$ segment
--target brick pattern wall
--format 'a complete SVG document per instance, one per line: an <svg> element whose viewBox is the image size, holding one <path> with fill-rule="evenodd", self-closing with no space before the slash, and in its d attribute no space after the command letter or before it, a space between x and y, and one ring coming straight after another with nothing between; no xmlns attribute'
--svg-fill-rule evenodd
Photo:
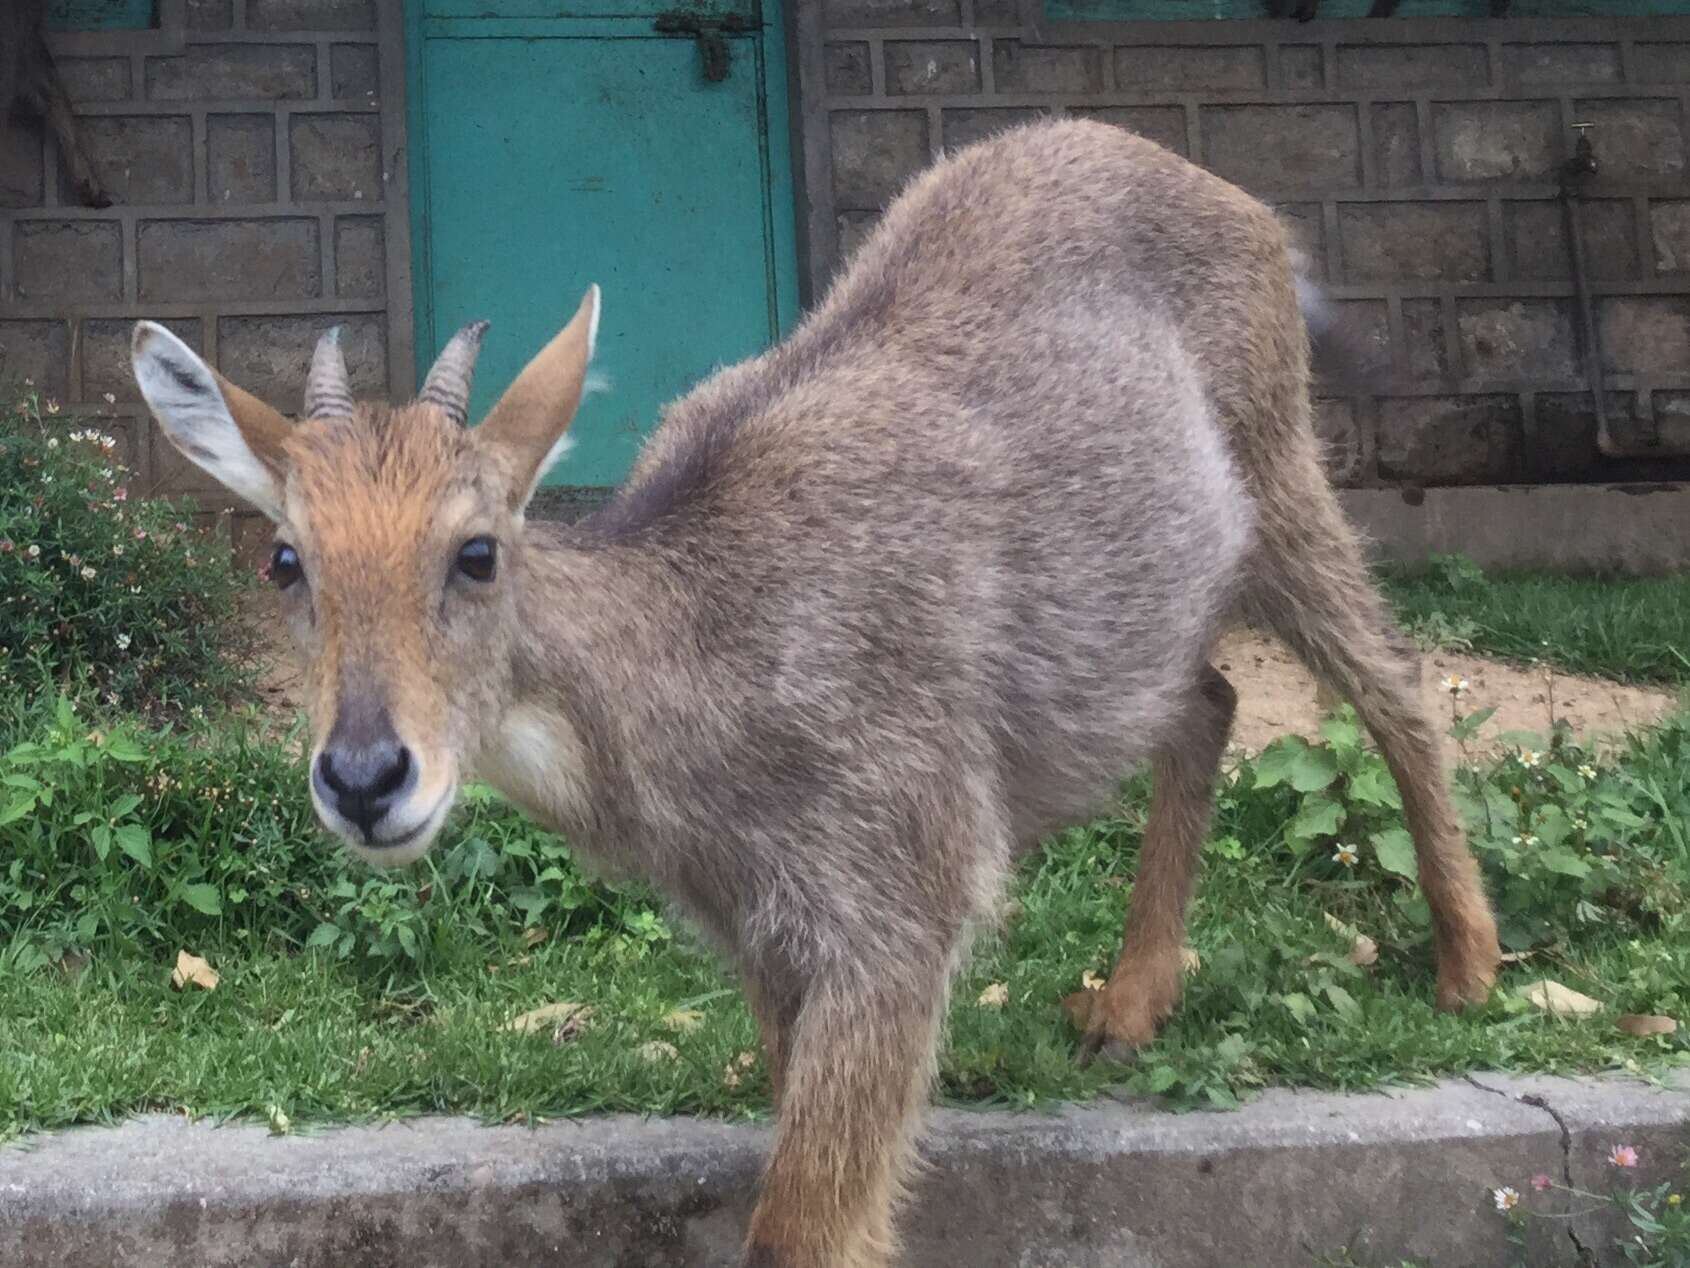
<svg viewBox="0 0 1690 1268"><path fill-rule="evenodd" d="M355 389L376 395L408 394L413 386L407 212L403 166L404 58L400 0L162 0L157 30L56 34L53 45L95 166L114 204L103 211L78 206L67 190L53 144L33 119L0 131L0 375L29 376L74 419L96 413L121 441L143 489L206 495L204 505L222 507L229 500L161 438L145 413L129 370L128 338L136 318L160 319L233 380L289 412L298 408L310 352L322 330L339 322Z"/></svg>
<svg viewBox="0 0 1690 1268"><path fill-rule="evenodd" d="M1583 207L1583 237L1605 359L1606 409L1617 441L1690 451L1690 173L1686 166L1686 106L1690 93L1690 21L1682 18L1487 21L1459 19L1287 22L1047 23L1037 0L817 0L799 16L810 286L817 292L910 174L944 152L1017 121L1055 112L1094 117L1137 130L1237 182L1281 210L1346 319L1372 350L1371 396L1323 397L1319 411L1335 478L1347 485L1427 485L1684 477L1685 464L1664 455L1622 461L1599 456L1556 172L1571 151L1574 122L1589 122L1602 173Z"/></svg>

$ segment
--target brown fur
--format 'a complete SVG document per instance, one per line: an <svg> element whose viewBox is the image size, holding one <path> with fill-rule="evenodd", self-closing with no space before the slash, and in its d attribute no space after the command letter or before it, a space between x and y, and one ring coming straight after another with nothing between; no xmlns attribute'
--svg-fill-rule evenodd
<svg viewBox="0 0 1690 1268"><path fill-rule="evenodd" d="M989 915L1013 855L1106 802L1134 764L1153 764L1153 806L1121 959L1104 991L1079 1003L1085 1050L1130 1051L1177 1005L1185 912L1234 699L1207 658L1240 608L1275 631L1357 707L1397 776L1435 919L1441 1005L1484 999L1498 960L1491 915L1447 797L1432 731L1322 467L1310 416L1307 338L1282 227L1251 197L1156 146L1097 123L1032 125L947 159L906 191L821 305L780 348L719 374L673 406L612 505L575 529L523 524L519 508L581 390L583 339L554 341L512 388L486 428L463 432L431 405L308 423L277 447L273 419L228 422L212 382L158 327L137 334L137 373L167 432L213 471L270 507L306 570L287 601L313 677L318 744L353 691L382 693L429 790L476 771L607 867L660 886L740 971L763 1033L779 1105L775 1145L750 1231L747 1263L765 1268L879 1268L894 1255L893 1221L930 1075L949 980L971 925ZM498 583L475 588L453 576L453 551L471 534L495 534L504 560Z"/></svg>
<svg viewBox="0 0 1690 1268"><path fill-rule="evenodd" d="M77 198L87 206L101 208L110 205L110 199L100 184L82 141L75 115L46 40L46 0L7 0L0 4L0 127L7 124L18 107L44 120L55 139Z"/></svg>

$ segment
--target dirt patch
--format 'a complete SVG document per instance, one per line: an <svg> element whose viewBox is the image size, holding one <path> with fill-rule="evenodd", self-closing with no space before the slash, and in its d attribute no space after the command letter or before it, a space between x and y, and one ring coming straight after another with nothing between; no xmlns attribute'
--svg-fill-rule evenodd
<svg viewBox="0 0 1690 1268"><path fill-rule="evenodd" d="M1446 676L1465 677L1469 687L1459 700L1462 713L1471 714L1495 706L1496 712L1467 747L1473 756L1499 746L1499 734L1515 730L1548 734L1553 718L1565 719L1578 736L1611 741L1627 732L1659 721L1674 708L1675 696L1669 692L1508 663L1475 655L1441 650L1423 654L1421 692L1426 707L1442 726L1451 718L1451 697L1442 684ZM1251 630L1238 630L1224 638L1215 662L1238 689L1240 701L1232 739L1235 750L1254 754L1279 735L1294 733L1313 738L1330 705L1319 697L1314 679L1282 645ZM1454 740L1444 739L1446 761L1453 766L1460 756Z"/></svg>
<svg viewBox="0 0 1690 1268"><path fill-rule="evenodd" d="M1451 698L1440 683L1448 674L1467 678L1469 688L1460 701L1463 714L1495 706L1496 712L1467 747L1473 756L1497 746L1499 734L1512 731L1548 732L1552 718L1565 718L1578 736L1609 740L1662 719L1676 704L1673 693L1532 668L1459 652L1435 651L1422 656L1422 696L1441 729L1450 715ZM1330 707L1317 691L1314 679L1280 643L1250 630L1238 630L1224 638L1215 661L1239 692L1240 702L1232 737L1234 753L1257 753L1277 736L1292 733L1314 738ZM259 590L243 613L259 645L259 690L263 707L280 734L291 727L303 706L303 680L272 592ZM1453 765L1460 756L1454 741L1445 739L1446 760Z"/></svg>

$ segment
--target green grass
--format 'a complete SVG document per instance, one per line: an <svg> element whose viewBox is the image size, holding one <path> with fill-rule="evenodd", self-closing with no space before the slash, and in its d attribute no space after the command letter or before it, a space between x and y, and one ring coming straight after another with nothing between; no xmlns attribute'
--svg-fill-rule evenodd
<svg viewBox="0 0 1690 1268"><path fill-rule="evenodd" d="M332 847L297 820L291 785L268 809L260 796L246 815L240 873L201 873L198 855L172 853L165 836L180 786L157 798L150 871L115 850L103 863L60 843L86 906L96 892L168 894L165 868L211 877L222 898L218 915L179 905L150 925L102 927L87 939L55 935L50 902L7 911L0 974L0 1136L147 1110L213 1115L285 1113L293 1125L447 1111L520 1121L603 1110L742 1116L764 1111L763 1067L736 1065L756 1031L733 985L636 891L619 895L581 882L561 846L485 795L471 798L438 865L395 877L342 872ZM1223 793L1189 939L1202 957L1180 1012L1135 1067L1080 1066L1059 1001L1089 970L1106 973L1118 944L1146 806L1142 784L1128 788L1120 814L1064 834L1018 872L1008 924L982 939L956 987L938 1093L967 1105L1037 1107L1123 1085L1186 1105L1226 1105L1264 1084L1352 1089L1494 1068L1566 1072L1682 1064L1690 1055L1684 1036L1635 1040L1614 1030L1615 1012L1690 1013L1690 845L1690 723L1673 723L1588 779L1575 771L1587 757L1565 743L1537 768L1512 760L1464 780L1462 796L1513 944L1530 950L1488 1006L1458 1018L1434 1012L1427 915L1393 837L1390 793L1348 722L1335 722L1322 746L1285 742L1232 776ZM1588 1021L1551 1020L1519 999L1519 989L1545 975L1600 999L1610 1010ZM565 1042L500 1029L519 1013L558 1000L591 1005L591 1023ZM177 949L203 954L223 976L215 991L175 990L167 983ZM239 748L204 756L288 785L299 774L289 760ZM1378 941L1377 965L1353 967L1329 912ZM1514 816L1528 819L1546 839L1528 850L1509 846ZM1362 842L1362 862L1348 869L1330 857L1336 838ZM679 1031L665 1021L678 1009L698 1012L697 1028ZM981 1005L982 991L1001 982L1009 999L1000 1009ZM1592 829L1575 837L1556 816L1590 818ZM160 761L192 780L186 757L166 752ZM672 1044L675 1056L648 1055L654 1040ZM546 885L558 898L526 914Z"/></svg>
<svg viewBox="0 0 1690 1268"><path fill-rule="evenodd" d="M1482 573L1466 561L1445 556L1418 570L1390 569L1383 574L1384 587L1406 629L1430 643L1462 646L1475 652L1519 660L1539 659L1573 673L1603 676L1625 682L1674 686L1690 685L1690 575L1638 578L1571 577L1539 573Z"/></svg>

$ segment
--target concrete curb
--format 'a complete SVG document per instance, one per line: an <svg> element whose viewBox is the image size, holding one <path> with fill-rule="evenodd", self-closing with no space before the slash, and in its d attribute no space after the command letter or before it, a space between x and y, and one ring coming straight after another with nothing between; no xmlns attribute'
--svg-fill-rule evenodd
<svg viewBox="0 0 1690 1268"><path fill-rule="evenodd" d="M1237 1113L1173 1115L1144 1104L1106 1103L1045 1115L936 1112L927 1137L930 1166L907 1217L907 1264L977 1268L1305 1268L1347 1250L1354 1263L1481 1267L1514 1262L1491 1190L1509 1184L1537 1211L1568 1211L1563 1194L1533 1194L1528 1180L1538 1172L1603 1193L1619 1175L1605 1160L1614 1143L1636 1145L1644 1164L1625 1178L1643 1186L1673 1175L1690 1145L1690 1094L1627 1081L1481 1077L1386 1095L1340 1095L1270 1091ZM767 1127L614 1116L519 1129L441 1118L273 1138L260 1126L215 1127L159 1117L38 1137L0 1152L0 1263L13 1268L218 1268L229 1266L464 1268L473 1265L565 1264L585 1268L729 1268L768 1136ZM1580 1244L1610 1263L1617 1222L1580 1214L1569 1220L1531 1222L1526 1263L1576 1265Z"/></svg>

